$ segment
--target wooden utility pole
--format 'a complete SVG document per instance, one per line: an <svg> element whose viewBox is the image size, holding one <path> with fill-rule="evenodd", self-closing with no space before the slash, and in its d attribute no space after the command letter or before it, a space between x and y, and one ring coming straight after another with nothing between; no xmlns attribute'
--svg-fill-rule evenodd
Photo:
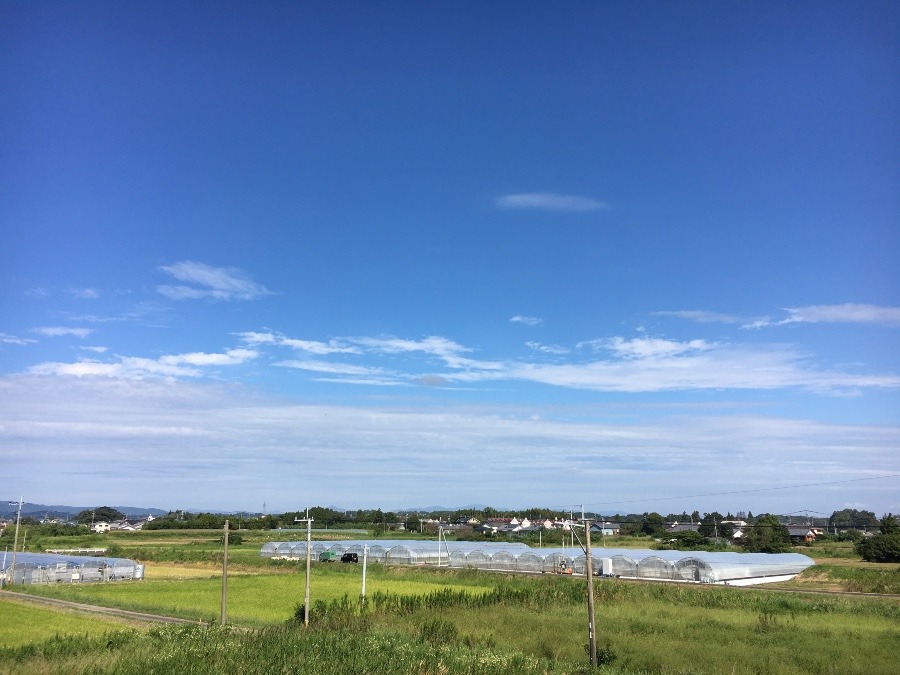
<svg viewBox="0 0 900 675"><path fill-rule="evenodd" d="M222 586L221 598L220 621L220 625L225 625L227 617L227 580L229 525L227 518L224 523L223 552L223 563Z"/></svg>
<svg viewBox="0 0 900 675"><path fill-rule="evenodd" d="M588 602L588 624L590 664L593 669L597 666L597 654L595 630L595 612L593 590L593 570L591 546L591 521L585 518L585 542L587 590Z"/></svg>

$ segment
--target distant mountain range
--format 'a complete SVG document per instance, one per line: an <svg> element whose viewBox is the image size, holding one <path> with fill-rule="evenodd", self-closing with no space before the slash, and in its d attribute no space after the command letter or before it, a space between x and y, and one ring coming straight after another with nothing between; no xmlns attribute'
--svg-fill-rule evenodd
<svg viewBox="0 0 900 675"><path fill-rule="evenodd" d="M83 511L95 508L95 506L77 506L36 504L25 502L22 507L22 516L44 519L68 519ZM117 510L123 513L126 517L131 518L145 517L150 514L156 517L165 515L169 512L163 509L125 506L112 506ZM16 517L18 502L3 501L0 505L0 518L10 519Z"/></svg>
<svg viewBox="0 0 900 675"><path fill-rule="evenodd" d="M98 506L45 505L25 502L22 507L22 515L39 519L52 519L67 520L84 510L90 510ZM156 508L104 505L109 506L123 513L127 518L141 518L150 515L157 517L167 515L170 510ZM462 507L453 507L435 506L393 509L392 513L428 513L445 511L470 510L482 510L486 505L469 505ZM0 504L0 519L16 518L17 502L3 500ZM184 509L192 513L238 513L238 510L228 512L216 510L200 509ZM331 506L332 510L342 512L348 509ZM249 515L261 515L258 513L253 514L243 511Z"/></svg>

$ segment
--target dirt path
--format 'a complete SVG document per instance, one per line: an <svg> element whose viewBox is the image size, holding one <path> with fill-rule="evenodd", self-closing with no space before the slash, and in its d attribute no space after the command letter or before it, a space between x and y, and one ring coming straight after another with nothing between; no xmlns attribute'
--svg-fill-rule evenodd
<svg viewBox="0 0 900 675"><path fill-rule="evenodd" d="M1 597L5 600L47 605L90 613L118 617L134 621L156 623L168 623L187 624L204 623L193 620L146 613L116 608L112 608L44 597L8 592L4 592Z"/></svg>

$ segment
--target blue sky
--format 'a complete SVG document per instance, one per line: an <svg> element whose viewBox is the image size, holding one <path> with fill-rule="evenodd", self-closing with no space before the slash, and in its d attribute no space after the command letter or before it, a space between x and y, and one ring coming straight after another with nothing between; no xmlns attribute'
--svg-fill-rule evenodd
<svg viewBox="0 0 900 675"><path fill-rule="evenodd" d="M314 504L399 509L418 506L585 507L606 513L687 510L830 511L847 507L900 512L900 113L900 11L894 3L251 3L8 3L4 5L0 63L0 148L0 485L31 502L248 510L293 510Z"/></svg>

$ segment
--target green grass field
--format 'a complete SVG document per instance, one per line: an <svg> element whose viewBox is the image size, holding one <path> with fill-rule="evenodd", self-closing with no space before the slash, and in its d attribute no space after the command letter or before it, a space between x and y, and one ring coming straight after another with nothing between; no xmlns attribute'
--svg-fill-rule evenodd
<svg viewBox="0 0 900 675"><path fill-rule="evenodd" d="M82 635L99 636L111 631L121 630L134 624L127 621L99 617L74 611L38 606L0 595L0 647L16 647L46 640L58 635Z"/></svg>
<svg viewBox="0 0 900 675"><path fill-rule="evenodd" d="M229 550L228 622L245 630L234 632L218 626L119 630L125 623L41 607L31 607L0 598L0 673L281 673L288 662L288 672L404 674L584 673L587 618L583 578L547 576L527 577L445 569L368 566L366 610L360 611L361 565L314 563L311 589L312 613L310 628L298 627L290 621L304 597L304 565L259 558L259 545L273 533L258 533L258 539ZM598 641L606 675L857 673L868 675L894 674L900 647L900 572L895 565L869 565L833 553L785 587L796 589L823 588L894 594L890 597L836 596L768 590L602 580L595 587ZM147 579L141 582L23 587L15 591L213 622L218 620L221 595L220 551L210 533L156 532L122 541L120 548L145 553Z"/></svg>
<svg viewBox="0 0 900 675"><path fill-rule="evenodd" d="M23 592L75 601L205 621L218 621L220 614L222 584L220 571L205 578L147 580L137 583L118 583L20 587ZM297 605L304 603L305 567L294 564L286 574L282 565L274 573L238 574L229 576L227 618L229 622L243 626L258 627L286 621L292 617ZM488 591L492 579L485 578L476 583L465 579L478 577L453 575L369 565L367 573L367 593L387 592L403 595L421 595L443 588L468 590L475 593ZM311 606L316 600L332 601L346 596L356 599L361 592L361 565L342 565L338 563L316 563L311 582Z"/></svg>

